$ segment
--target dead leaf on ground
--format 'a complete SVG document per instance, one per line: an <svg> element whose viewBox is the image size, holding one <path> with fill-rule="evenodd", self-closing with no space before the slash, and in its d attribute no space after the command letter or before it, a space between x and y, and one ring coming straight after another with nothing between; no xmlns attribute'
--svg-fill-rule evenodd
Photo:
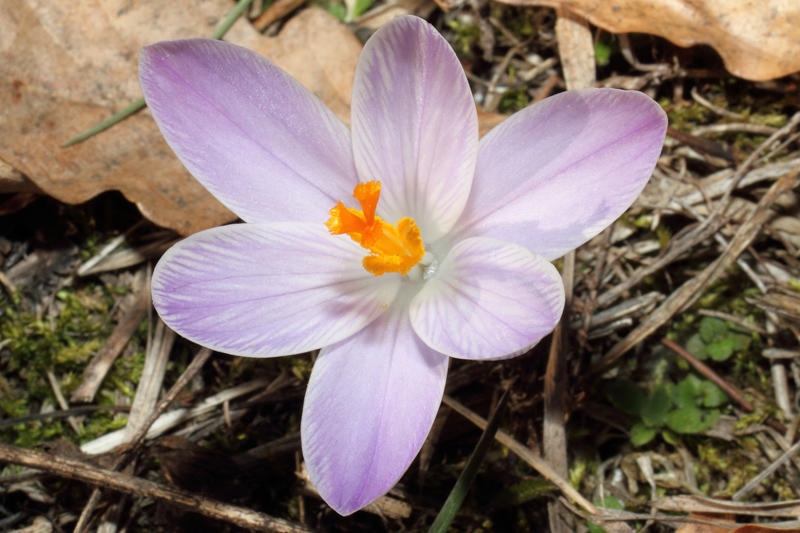
<svg viewBox="0 0 800 533"><path fill-rule="evenodd" d="M614 33L640 32L658 35L684 47L706 44L717 50L729 71L736 76L755 81L769 80L800 71L800 27L797 23L800 18L800 3L793 0L666 0L572 0L566 4L556 0L498 0L504 3L516 5L536 5L557 8L564 6L589 20L592 24Z"/></svg>
<svg viewBox="0 0 800 533"><path fill-rule="evenodd" d="M89 140L69 148L60 148L61 143L112 115L142 95L137 80L138 53L142 46L160 40L210 35L233 5L227 0L177 0L162 2L155 0L76 0L68 3L37 0L0 0L0 132L0 158L23 174L45 192L67 203L81 203L107 190L118 189L151 220L185 235L233 220L235 216L210 195L183 167L163 140L148 111L141 112ZM361 45L351 32L325 11L309 8L290 20L275 39L257 33L247 21L239 20L227 34L225 39L264 54L310 89L342 119L349 122L349 104L354 72Z"/></svg>
<svg viewBox="0 0 800 533"><path fill-rule="evenodd" d="M772 528L756 524L749 524L738 527L730 532L731 533L800 533L800 529L796 528Z"/></svg>

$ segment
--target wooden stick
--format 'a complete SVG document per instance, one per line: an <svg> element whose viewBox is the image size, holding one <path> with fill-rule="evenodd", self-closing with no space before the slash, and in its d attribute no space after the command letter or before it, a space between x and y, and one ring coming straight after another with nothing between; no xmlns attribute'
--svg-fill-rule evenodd
<svg viewBox="0 0 800 533"><path fill-rule="evenodd" d="M158 418L174 400L181 391L197 373L212 354L211 350L207 348L202 348L166 395L151 412L149 416L130 436L128 448L121 454L117 458L112 466L111 470L115 471L125 466L132 458L141 445L149 429ZM84 529L92 513L99 502L102 494L100 489L96 488L92 493L83 510L75 529L79 533ZM169 345L171 349L172 342L170 340ZM126 430L125 437L129 436Z"/></svg>
<svg viewBox="0 0 800 533"><path fill-rule="evenodd" d="M46 471L52 474L133 495L152 498L213 518L229 522L238 526L262 532L295 533L311 533L309 529L281 519L193 494L182 490L166 486L129 475L99 468L91 464L49 455L0 443L0 460L15 464Z"/></svg>

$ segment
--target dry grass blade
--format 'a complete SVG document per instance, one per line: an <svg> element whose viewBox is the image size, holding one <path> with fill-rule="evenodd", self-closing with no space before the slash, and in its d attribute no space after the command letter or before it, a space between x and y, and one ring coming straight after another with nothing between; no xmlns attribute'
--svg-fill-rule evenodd
<svg viewBox="0 0 800 533"><path fill-rule="evenodd" d="M543 459L538 455L503 431L498 431L495 438L499 442L505 446L539 472L544 477L558 487L562 492L590 514L594 515L600 513L599 509L595 506L576 490ZM467 418L482 430L486 427L487 421L449 396L445 394L443 402Z"/></svg>
<svg viewBox="0 0 800 533"><path fill-rule="evenodd" d="M158 257L180 240L169 237L154 242L134 249L128 249L113 253L105 257L100 261L90 267L79 269L79 275L84 276L89 276L105 272L127 268L138 265L151 258Z"/></svg>
<svg viewBox="0 0 800 533"><path fill-rule="evenodd" d="M649 502L650 506L663 511L682 512L733 513L743 515L773 517L800 517L800 500L762 503L747 503L722 500L697 496L680 495L660 498Z"/></svg>
<svg viewBox="0 0 800 533"><path fill-rule="evenodd" d="M748 246L760 231L768 215L768 208L778 197L792 188L800 171L800 167L794 171L785 175L775 182L758 204L758 209L750 215L740 228L720 257L703 270L700 274L685 283L671 294L663 303L623 340L613 347L591 370L596 372L611 364L633 347L654 332L674 315L697 299L703 292ZM737 183L735 179L733 187Z"/></svg>
<svg viewBox="0 0 800 533"><path fill-rule="evenodd" d="M159 416L146 433L146 438L153 438L191 418L207 413L217 408L226 402L241 396L263 388L269 385L269 380L257 379L226 390L207 398L198 405L190 409L178 408ZM83 453L94 454L105 453L129 441L123 437L126 430L122 429L102 436L81 446Z"/></svg>
<svg viewBox="0 0 800 533"><path fill-rule="evenodd" d="M159 318L155 330L154 339L146 357L141 379L136 393L126 427L126 438L131 439L144 424L154 410L160 394L168 359L177 335Z"/></svg>
<svg viewBox="0 0 800 533"><path fill-rule="evenodd" d="M167 409L183 389L199 371L213 352L206 348L202 348L197 354L191 363L157 406L149 412L149 417L143 422L129 430L127 426L122 430L124 439L129 437L129 446L117 459L111 467L114 472L129 462L143 441L149 429L163 412ZM79 532L83 529L97 504L101 495L100 489L96 488L93 492L82 513L75 531ZM173 342L169 341L162 344L165 349L159 349L160 353L168 354ZM158 380L159 388L162 380ZM136 432L131 434L132 429ZM166 356L161 357L166 360Z"/></svg>
<svg viewBox="0 0 800 533"><path fill-rule="evenodd" d="M688 234L676 242L670 244L668 252L649 265L639 269L627 279L600 295L597 299L598 307L604 307L614 301L631 288L635 286L647 277L663 269L697 244L715 234L724 223L722 219L715 217L709 217Z"/></svg>
<svg viewBox="0 0 800 533"><path fill-rule="evenodd" d="M770 464L767 468L752 479L744 486L735 493L732 498L735 501L742 499L751 492L765 479L774 473L779 468L791 459L800 449L800 441L799 441L786 450L783 454Z"/></svg>
<svg viewBox="0 0 800 533"><path fill-rule="evenodd" d="M568 352L567 333L569 329L568 320L572 300L575 271L575 250L566 254L562 276L565 284L566 300L565 310L553 334L545 377L545 403L543 437L543 447L546 460L559 475L565 478L569 476L566 433L567 405L567 360ZM557 18L555 28L561 62L567 89L580 89L594 86L596 79L594 46L592 34L587 19L561 8L556 10ZM550 529L553 533L568 533L575 530L571 513L558 500L548 502L548 513Z"/></svg>
<svg viewBox="0 0 800 533"><path fill-rule="evenodd" d="M565 311L552 336L552 342L544 382L545 407L544 414L543 443L545 459L559 475L565 478L569 477L566 432L568 380L567 368L568 344L567 332L568 328L567 322L573 294L573 283L575 272L575 251L566 254L562 276L565 285L566 303ZM548 513L551 531L554 533L574 531L572 516L558 501L548 502Z"/></svg>
<svg viewBox="0 0 800 533"><path fill-rule="evenodd" d="M0 460L15 464L46 471L64 478L79 480L93 485L143 497L153 498L212 518L229 522L238 526L264 532L293 533L309 533L309 529L289 522L247 509L231 505L125 474L96 467L88 463L53 456L0 443Z"/></svg>
<svg viewBox="0 0 800 533"><path fill-rule="evenodd" d="M595 85L596 78L595 65L595 56L593 38L588 21L583 17L567 9L559 8L557 12L556 33L558 39L559 51L564 74L564 80L568 90L587 88Z"/></svg>
<svg viewBox="0 0 800 533"><path fill-rule="evenodd" d="M270 25L284 17L297 8L304 4L306 0L276 0L259 16L252 23L255 28L259 31L263 31Z"/></svg>
<svg viewBox="0 0 800 533"><path fill-rule="evenodd" d="M134 285L139 285L138 293L130 309L125 313L112 333L84 371L83 381L70 398L72 402L88 403L92 401L111 367L140 324L145 318L150 308L150 289L149 276L144 269L137 272L137 279L141 277L141 281L134 281Z"/></svg>

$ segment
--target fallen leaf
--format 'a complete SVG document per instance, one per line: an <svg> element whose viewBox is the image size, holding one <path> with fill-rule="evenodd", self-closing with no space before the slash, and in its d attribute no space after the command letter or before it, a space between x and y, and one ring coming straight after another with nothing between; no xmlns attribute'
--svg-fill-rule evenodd
<svg viewBox="0 0 800 533"><path fill-rule="evenodd" d="M649 502L650 506L663 511L690 512L717 513L729 513L756 516L764 516L772 518L779 517L800 517L800 500L795 500L780 502L752 503L744 502L737 502L697 496L685 495L658 498Z"/></svg>
<svg viewBox="0 0 800 533"><path fill-rule="evenodd" d="M152 221L186 235L236 218L193 179L166 145L148 111L140 112L106 131L70 148L59 148L62 142L98 123L142 96L137 79L138 52L144 45L161 40L210 35L234 4L226 0L171 0L76 0L69 2L51 2L43 0L0 0L0 132L0 159L17 170L45 192L66 203L81 203L107 190L119 190ZM310 89L341 118L349 123L349 105L354 73L361 44L344 25L322 10L309 8L288 21L277 38L268 38L256 32L246 20L239 20L229 31L225 39L264 54ZM5 185L21 178L0 164L7 177Z"/></svg>
<svg viewBox="0 0 800 533"><path fill-rule="evenodd" d="M800 529L796 528L771 528L756 524L749 524L738 527L730 532L731 533L800 533Z"/></svg>
<svg viewBox="0 0 800 533"><path fill-rule="evenodd" d="M567 3L555 0L498 0L504 3L515 5L534 5L558 8L563 6L588 19L592 24L614 33L640 32L661 36L682 47L706 44L717 50L729 71L736 76L755 81L769 80L800 71L800 27L797 23L800 18L800 3L795 0L643 0L572 0Z"/></svg>

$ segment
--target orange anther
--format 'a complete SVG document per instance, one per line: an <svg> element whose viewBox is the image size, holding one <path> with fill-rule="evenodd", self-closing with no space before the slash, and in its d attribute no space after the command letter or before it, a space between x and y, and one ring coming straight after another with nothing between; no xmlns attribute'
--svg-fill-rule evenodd
<svg viewBox="0 0 800 533"><path fill-rule="evenodd" d="M362 263L365 269L376 276L396 271L404 275L421 260L425 252L420 232L413 219L407 217L400 220L396 227L384 222L375 213L380 193L380 182L366 182L356 185L353 196L359 201L363 211L347 208L340 201L330 212L330 217L326 224L332 235L347 234L364 248L370 251L370 255L364 258Z"/></svg>

